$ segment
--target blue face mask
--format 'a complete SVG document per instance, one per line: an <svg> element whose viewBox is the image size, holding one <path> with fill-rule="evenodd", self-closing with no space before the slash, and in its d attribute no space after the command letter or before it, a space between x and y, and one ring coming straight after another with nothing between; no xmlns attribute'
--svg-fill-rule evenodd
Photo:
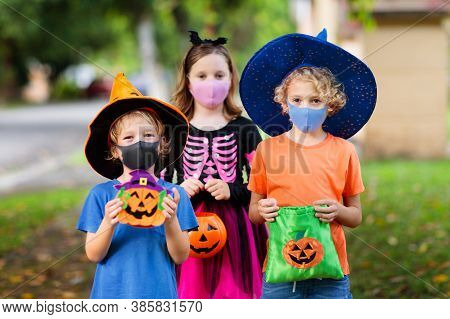
<svg viewBox="0 0 450 319"><path fill-rule="evenodd" d="M289 109L289 115L291 120L296 127L300 130L305 133L314 131L318 129L322 125L325 120L327 116L327 111L328 107L326 106L320 109L308 108L309 107L304 108L298 107L287 102Z"/></svg>

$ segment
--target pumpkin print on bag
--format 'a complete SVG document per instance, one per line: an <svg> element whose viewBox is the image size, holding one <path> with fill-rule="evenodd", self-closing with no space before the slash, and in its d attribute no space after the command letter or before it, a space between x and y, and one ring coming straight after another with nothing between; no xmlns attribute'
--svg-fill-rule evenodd
<svg viewBox="0 0 450 319"><path fill-rule="evenodd" d="M225 226L220 218L215 213L201 212L196 212L196 216L199 224L198 229L189 232L190 246L190 256L198 258L208 258L217 254L225 245L227 238L227 234Z"/></svg>
<svg viewBox="0 0 450 319"><path fill-rule="evenodd" d="M144 170L135 170L130 173L132 177L130 181L122 184L115 185L114 187L119 190L117 197L121 199L124 203L122 207L122 211L119 212L118 217L120 223L138 227L148 228L158 226L164 223L165 217L163 213L162 201L164 198L170 191L157 184L153 176Z"/></svg>
<svg viewBox="0 0 450 319"><path fill-rule="evenodd" d="M323 257L323 248L320 242L316 239L307 237L303 237L297 241L291 240L283 247L283 257L287 263L296 268L303 269L310 268L318 264L322 261Z"/></svg>

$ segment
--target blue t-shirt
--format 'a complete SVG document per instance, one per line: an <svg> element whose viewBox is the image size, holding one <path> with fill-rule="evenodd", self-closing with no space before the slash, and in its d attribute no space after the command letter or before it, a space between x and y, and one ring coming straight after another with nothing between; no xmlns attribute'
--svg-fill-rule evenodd
<svg viewBox="0 0 450 319"><path fill-rule="evenodd" d="M107 254L103 260L97 264L94 281L91 293L91 298L103 298L107 299L124 298L142 299L153 298L177 298L175 267L167 249L164 225L151 228L138 228L118 223L115 228L110 247ZM94 233L98 230L103 218L105 204L116 197L117 191L112 185L120 183L117 179L95 185L89 193L85 201L77 226L78 230ZM157 184L170 189L176 187L180 194L180 199L177 210L177 215L181 230L186 231L198 226L196 218L189 198L183 188L160 179Z"/></svg>

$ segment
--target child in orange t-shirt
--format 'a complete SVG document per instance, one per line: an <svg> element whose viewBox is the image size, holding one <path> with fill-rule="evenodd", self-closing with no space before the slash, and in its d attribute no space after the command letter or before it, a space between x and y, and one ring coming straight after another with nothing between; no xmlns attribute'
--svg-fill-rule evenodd
<svg viewBox="0 0 450 319"><path fill-rule="evenodd" d="M326 29L315 38L300 34L287 35L271 41L255 54L244 71L241 82L241 96L248 113L255 123L268 134L274 136L265 140L258 145L253 161L248 187L252 192L249 215L252 222L257 224L274 221L280 207L314 205L315 216L325 223L330 223L331 234L344 275L344 279L309 279L291 283L267 283L264 278L262 298L351 298L345 236L342 226L355 227L361 223L362 217L360 195L364 190L358 157L354 145L345 140L355 134L368 120L374 109L376 98L376 84L370 69L355 57L338 47L326 41Z"/></svg>

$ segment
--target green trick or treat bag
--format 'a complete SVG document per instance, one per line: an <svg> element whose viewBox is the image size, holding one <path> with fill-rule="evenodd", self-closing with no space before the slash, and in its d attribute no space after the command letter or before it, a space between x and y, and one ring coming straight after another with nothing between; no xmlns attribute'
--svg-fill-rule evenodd
<svg viewBox="0 0 450 319"><path fill-rule="evenodd" d="M314 278L327 278L340 279L344 276L332 238L329 223L321 222L315 215L314 206L305 206L301 207L281 207L275 221L268 224L270 232L269 239L268 256L266 268L266 282L273 283L299 281Z"/></svg>

